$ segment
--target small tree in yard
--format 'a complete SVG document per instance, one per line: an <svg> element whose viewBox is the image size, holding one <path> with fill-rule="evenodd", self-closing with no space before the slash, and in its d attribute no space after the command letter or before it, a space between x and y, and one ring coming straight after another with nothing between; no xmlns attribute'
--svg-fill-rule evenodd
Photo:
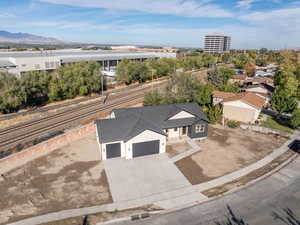
<svg viewBox="0 0 300 225"><path fill-rule="evenodd" d="M194 101L195 101L200 105L206 105L211 104L212 100L213 90L211 86L209 85L199 85L196 89L194 95Z"/></svg>
<svg viewBox="0 0 300 225"><path fill-rule="evenodd" d="M219 105L210 105L212 106L208 106L207 112L207 116L211 123L215 124L215 123L219 122L222 118L222 107Z"/></svg>
<svg viewBox="0 0 300 225"><path fill-rule="evenodd" d="M152 91L154 92L149 92L145 94L144 101L144 106L158 105L162 104L163 98L163 96L157 91Z"/></svg>
<svg viewBox="0 0 300 225"><path fill-rule="evenodd" d="M295 109L293 112L292 117L290 123L293 128L298 128L300 125L300 109Z"/></svg>

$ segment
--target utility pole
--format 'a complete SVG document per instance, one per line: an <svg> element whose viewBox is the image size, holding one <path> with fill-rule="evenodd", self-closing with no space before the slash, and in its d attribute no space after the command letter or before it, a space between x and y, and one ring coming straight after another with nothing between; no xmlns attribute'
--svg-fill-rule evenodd
<svg viewBox="0 0 300 225"><path fill-rule="evenodd" d="M104 82L104 77L102 73L101 75L101 96L103 96Z"/></svg>
<svg viewBox="0 0 300 225"><path fill-rule="evenodd" d="M103 80L104 82L103 75L101 70L101 66L99 69L100 74L99 72L99 74L101 77L101 96L103 96L103 89L104 85L103 82L104 84Z"/></svg>

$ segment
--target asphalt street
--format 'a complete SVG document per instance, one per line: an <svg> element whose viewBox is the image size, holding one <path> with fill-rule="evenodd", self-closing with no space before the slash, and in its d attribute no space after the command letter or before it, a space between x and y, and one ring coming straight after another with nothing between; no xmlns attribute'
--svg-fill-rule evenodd
<svg viewBox="0 0 300 225"><path fill-rule="evenodd" d="M131 224L152 225L208 225L212 224L216 225L216 222L221 222L225 220L228 213L227 206L230 206L236 216L243 218L249 225L266 225L270 224L279 225L286 225L280 220L275 218L274 213L285 215L283 211L285 209L289 209L300 218L300 157L297 157L294 161L278 172L267 178L259 182L233 193L209 202L176 211L170 213L152 216L146 219L142 219L134 221L123 221L112 223L111 224L133 225Z"/></svg>

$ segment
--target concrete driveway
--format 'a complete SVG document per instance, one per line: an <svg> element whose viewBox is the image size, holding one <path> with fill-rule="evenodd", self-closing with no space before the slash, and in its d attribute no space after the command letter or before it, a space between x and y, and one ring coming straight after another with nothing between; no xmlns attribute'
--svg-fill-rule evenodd
<svg viewBox="0 0 300 225"><path fill-rule="evenodd" d="M106 172L112 197L114 202L134 200L164 193L187 187L191 187L190 183L172 162L166 154L159 155L155 155L135 158L136 159L129 160L118 158L104 161L104 165Z"/></svg>

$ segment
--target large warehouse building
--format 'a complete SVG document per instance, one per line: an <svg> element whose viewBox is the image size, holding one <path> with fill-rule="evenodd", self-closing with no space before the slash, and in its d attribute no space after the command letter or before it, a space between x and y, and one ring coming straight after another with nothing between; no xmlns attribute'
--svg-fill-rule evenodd
<svg viewBox="0 0 300 225"><path fill-rule="evenodd" d="M48 70L54 70L64 64L85 61L96 61L101 63L103 71L113 71L117 65L120 60L125 59L144 61L142 60L157 58L175 58L177 53L166 53L146 52L118 51L101 50L95 51L85 51L76 49L70 50L37 51L13 52L0 52L0 69L13 73L20 75L23 72L31 71Z"/></svg>

